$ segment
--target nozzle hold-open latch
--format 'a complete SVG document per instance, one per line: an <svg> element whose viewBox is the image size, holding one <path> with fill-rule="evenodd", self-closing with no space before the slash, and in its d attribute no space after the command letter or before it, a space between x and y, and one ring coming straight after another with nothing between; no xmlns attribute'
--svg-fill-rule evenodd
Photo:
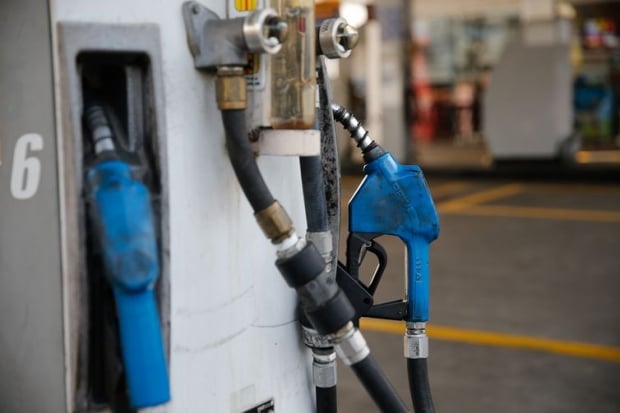
<svg viewBox="0 0 620 413"><path fill-rule="evenodd" d="M374 239L381 234L350 233L347 242L347 265L339 263L337 274L338 283L348 296L356 311L356 318L365 317L399 320L405 319L407 314L407 302L401 299L379 304L374 304L374 295L386 269L388 258L384 247ZM378 264L367 285L360 280L360 267L368 252L372 253L376 257Z"/></svg>

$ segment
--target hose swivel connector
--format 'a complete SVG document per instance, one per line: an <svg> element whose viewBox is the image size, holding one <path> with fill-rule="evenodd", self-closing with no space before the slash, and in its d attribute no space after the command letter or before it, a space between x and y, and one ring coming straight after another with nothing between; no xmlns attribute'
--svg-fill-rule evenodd
<svg viewBox="0 0 620 413"><path fill-rule="evenodd" d="M426 323L422 322L407 322L407 329L404 338L404 354L407 359L424 359L428 358L429 352L429 344L428 337L426 333Z"/></svg>
<svg viewBox="0 0 620 413"><path fill-rule="evenodd" d="M329 388L337 385L336 358L333 345L327 336L319 334L317 330L302 324L302 333L304 344L312 350L313 358L313 375L315 386L322 388Z"/></svg>
<svg viewBox="0 0 620 413"><path fill-rule="evenodd" d="M355 328L352 322L348 322L344 327L334 334L330 335L330 339L335 346L337 354L346 365L349 366L356 364L365 359L370 353L369 348L363 336L359 330Z"/></svg>
<svg viewBox="0 0 620 413"><path fill-rule="evenodd" d="M316 387L323 388L330 388L337 385L337 375L336 354L333 350L313 350L313 377Z"/></svg>
<svg viewBox="0 0 620 413"><path fill-rule="evenodd" d="M357 44L359 40L359 32L355 28L351 26L342 18L325 19L317 29L317 52L330 59L341 58L345 58L349 56L352 50Z"/></svg>

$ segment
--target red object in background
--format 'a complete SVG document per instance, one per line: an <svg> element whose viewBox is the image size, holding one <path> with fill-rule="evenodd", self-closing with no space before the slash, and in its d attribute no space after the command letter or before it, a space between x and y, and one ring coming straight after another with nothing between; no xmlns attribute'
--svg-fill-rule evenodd
<svg viewBox="0 0 620 413"><path fill-rule="evenodd" d="M415 98L415 107L414 120L411 131L415 140L428 142L432 140L435 135L437 118L434 109L434 101L433 92L430 86L428 73L428 69L423 45L418 44L412 58L412 80L411 80Z"/></svg>
<svg viewBox="0 0 620 413"><path fill-rule="evenodd" d="M603 47L614 48L620 46L620 43L616 23L612 18L589 18L584 21L582 31L583 29L583 42L586 47L591 48L598 48Z"/></svg>

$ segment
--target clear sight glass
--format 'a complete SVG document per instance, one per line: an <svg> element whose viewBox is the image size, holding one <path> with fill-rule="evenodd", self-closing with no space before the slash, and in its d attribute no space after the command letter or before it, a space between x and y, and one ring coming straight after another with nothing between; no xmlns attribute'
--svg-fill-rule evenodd
<svg viewBox="0 0 620 413"><path fill-rule="evenodd" d="M271 5L288 24L288 35L281 50L271 57L271 123L273 128L280 129L308 129L313 126L315 115L315 95L316 91L315 58L315 31L314 0L272 0Z"/></svg>

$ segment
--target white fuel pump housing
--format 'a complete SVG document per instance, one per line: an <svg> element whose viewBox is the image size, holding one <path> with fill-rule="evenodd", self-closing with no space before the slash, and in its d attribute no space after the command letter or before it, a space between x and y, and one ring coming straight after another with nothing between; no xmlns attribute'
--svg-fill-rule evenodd
<svg viewBox="0 0 620 413"><path fill-rule="evenodd" d="M172 394L167 412L252 412L263 404L276 412L309 412L314 410L309 354L303 345L297 320L295 292L286 285L274 266L274 248L262 234L236 180L224 146L224 133L215 97L214 76L196 70L188 48L181 10L183 1L121 0L90 2L75 0L52 0L44 7L35 0L7 0L0 3L0 15L11 16L0 31L0 84L7 103L0 107L0 323L0 412L86 412L107 407L105 401L93 401L94 375L90 330L99 328L89 319L94 291L88 283L84 208L84 139L81 122L86 61L106 68L111 64L123 68L128 85L126 99L145 99L142 113L132 113L128 104L128 119L146 119L146 132L134 124L135 134L148 133L160 182L158 226L162 268L158 287L159 307L167 353ZM304 233L305 219L298 158L261 156L258 164L272 190ZM222 18L232 13L235 0L200 0ZM250 107L261 120L264 116L262 102Z"/></svg>

